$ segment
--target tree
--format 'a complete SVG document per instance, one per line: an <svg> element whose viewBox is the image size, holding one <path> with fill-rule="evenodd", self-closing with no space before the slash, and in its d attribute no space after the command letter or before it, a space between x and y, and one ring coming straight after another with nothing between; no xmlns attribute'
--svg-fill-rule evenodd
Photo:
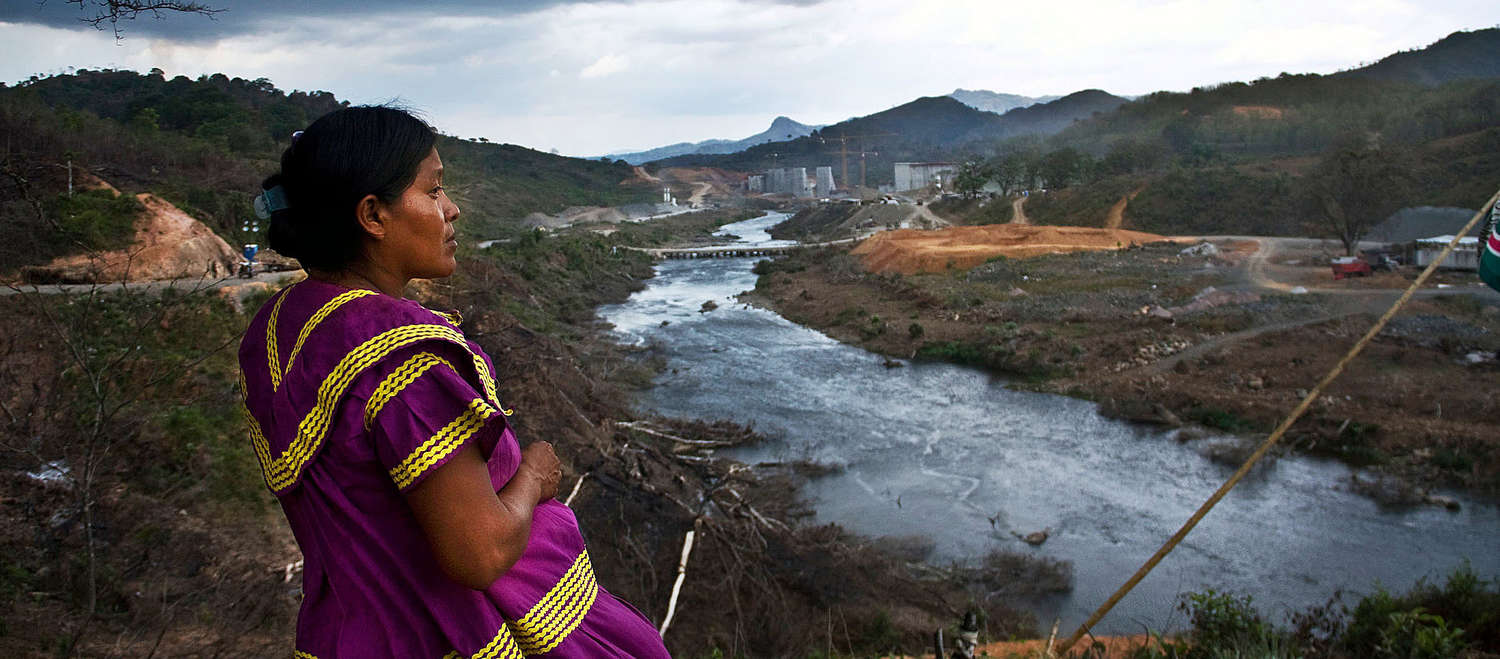
<svg viewBox="0 0 1500 659"><path fill-rule="evenodd" d="M1093 161L1087 156L1069 146L1051 152L1042 157L1036 170L1045 183L1047 188L1063 188L1086 178Z"/></svg>
<svg viewBox="0 0 1500 659"><path fill-rule="evenodd" d="M1304 179L1303 205L1311 217L1320 223L1343 244L1347 255L1353 255L1360 241L1373 225L1382 221L1401 208L1410 182L1397 154L1363 140L1344 138L1324 154L1314 171Z"/></svg>
<svg viewBox="0 0 1500 659"><path fill-rule="evenodd" d="M953 180L954 189L965 197L971 199L977 196L984 187L994 177L994 173L989 166L978 160L970 160L960 164Z"/></svg>

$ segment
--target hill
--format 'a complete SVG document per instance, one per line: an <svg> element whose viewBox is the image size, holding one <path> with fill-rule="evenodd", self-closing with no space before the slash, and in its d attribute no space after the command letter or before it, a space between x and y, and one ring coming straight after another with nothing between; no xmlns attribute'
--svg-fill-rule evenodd
<svg viewBox="0 0 1500 659"><path fill-rule="evenodd" d="M856 154L865 153L866 184L873 186L893 181L892 164L901 161L957 159L966 157L976 145L1014 137L1052 134L1076 121L1118 106L1126 100L1094 89L1069 95L1052 102L1016 109L1001 115L975 109L949 96L924 97L887 110L824 127L806 137L786 142L752 147L736 154L677 156L652 163L659 166L711 166L742 171L791 166L828 166L838 159L832 152L839 147L841 136L875 135L859 144L852 138L846 146Z"/></svg>
<svg viewBox="0 0 1500 659"><path fill-rule="evenodd" d="M1367 67L1333 75L1295 74L1195 88L1187 92L1157 92L1069 125L1045 139L1009 139L973 147L986 162L988 176L1009 191L1047 187L1050 194L1030 199L1025 212L1043 223L1099 226L1111 208L1130 196L1122 214L1126 227L1164 233L1257 233L1322 236L1326 230L1306 201L1320 162L1331 153L1352 149L1371 152L1395 175L1383 188L1396 206L1478 206L1500 178L1500 160L1492 152L1500 135L1500 66L1492 46L1500 39L1500 28L1454 34L1422 50L1394 55Z"/></svg>
<svg viewBox="0 0 1500 659"><path fill-rule="evenodd" d="M111 70L81 70L71 74L31 78L15 87L0 87L0 130L9 141L0 186L0 274L76 251L119 248L130 236L129 208L107 204L84 210L78 205L92 202L66 196L69 168L98 175L129 194L154 193L202 221L231 245L263 241L262 227L255 227L251 201L262 178L273 170L292 133L323 114L348 104L327 92L283 92L266 79L246 80L217 74L196 79ZM459 229L473 236L494 237L518 227L520 218L533 211L554 212L571 205L608 205L652 201L659 192L650 186L620 186L633 173L628 165L562 157L516 146L469 141L443 136L438 145L448 165L453 191L466 215Z"/></svg>
<svg viewBox="0 0 1500 659"><path fill-rule="evenodd" d="M947 95L973 108L980 110L1002 114L1014 109L1026 107L1040 103L1046 103L1062 98L1057 95L1037 97L1030 97L1006 93L1000 93L987 90L968 90L959 88Z"/></svg>
<svg viewBox="0 0 1500 659"><path fill-rule="evenodd" d="M808 135L819 127L799 123L785 116L778 116L767 130L752 136L738 140L714 139L691 143L684 142L638 152L608 154L604 157L611 159L622 159L631 164L642 164L647 162L681 155L696 154L720 154L733 153L760 144L785 141Z"/></svg>
<svg viewBox="0 0 1500 659"><path fill-rule="evenodd" d="M1453 81L1500 76L1500 29L1491 29L1456 32L1422 49L1395 53L1367 66L1337 74L1336 76L1378 80L1412 82L1428 86L1434 86Z"/></svg>

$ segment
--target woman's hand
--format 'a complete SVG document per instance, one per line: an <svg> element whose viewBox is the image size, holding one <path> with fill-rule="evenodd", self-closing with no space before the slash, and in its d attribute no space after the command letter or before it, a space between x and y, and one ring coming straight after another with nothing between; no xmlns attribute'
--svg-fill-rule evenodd
<svg viewBox="0 0 1500 659"><path fill-rule="evenodd" d="M545 441L538 441L530 444L522 450L522 459L517 475L535 479L540 487L540 492L537 499L538 503L557 496L562 473L561 464L551 444Z"/></svg>

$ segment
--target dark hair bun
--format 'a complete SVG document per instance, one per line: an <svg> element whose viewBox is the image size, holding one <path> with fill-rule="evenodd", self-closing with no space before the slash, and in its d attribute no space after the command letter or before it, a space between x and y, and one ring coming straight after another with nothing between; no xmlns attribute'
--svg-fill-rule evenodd
<svg viewBox="0 0 1500 659"><path fill-rule="evenodd" d="M436 133L430 125L401 109L379 106L358 106L339 109L316 120L283 152L280 171L264 179L262 190L280 185L289 207L272 213L268 236L270 248L299 262L306 268L333 271L344 269L358 258L365 235L354 213L359 202L370 195L391 204L412 184L421 162L429 155L436 141Z"/></svg>

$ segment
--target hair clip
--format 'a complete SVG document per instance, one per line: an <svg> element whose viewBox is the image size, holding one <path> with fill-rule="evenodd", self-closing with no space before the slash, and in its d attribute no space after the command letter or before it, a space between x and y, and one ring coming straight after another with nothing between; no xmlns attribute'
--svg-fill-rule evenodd
<svg viewBox="0 0 1500 659"><path fill-rule="evenodd" d="M278 185L264 191L254 199L253 205L256 216L262 219L271 219L272 213L289 208L283 187Z"/></svg>
<svg viewBox="0 0 1500 659"><path fill-rule="evenodd" d="M294 145L302 135L303 135L304 131L300 130L292 132L291 141Z"/></svg>

